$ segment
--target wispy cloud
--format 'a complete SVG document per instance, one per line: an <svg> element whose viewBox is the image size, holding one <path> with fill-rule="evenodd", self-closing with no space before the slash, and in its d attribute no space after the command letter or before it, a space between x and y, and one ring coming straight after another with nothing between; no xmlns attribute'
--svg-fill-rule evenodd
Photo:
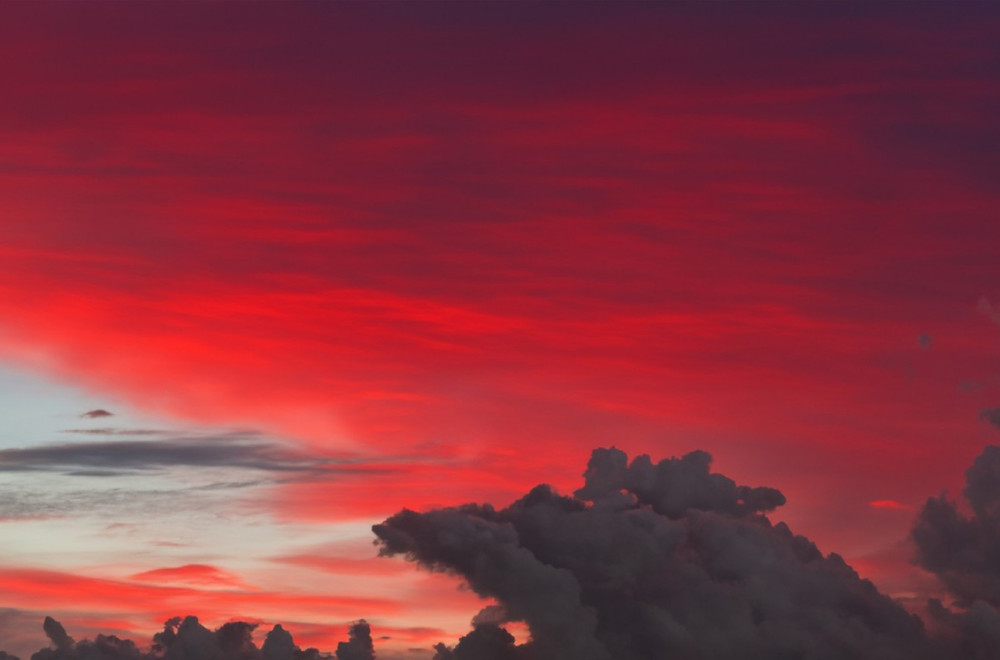
<svg viewBox="0 0 1000 660"><path fill-rule="evenodd" d="M123 440L54 444L37 447L19 448L0 450L0 471L47 471L98 476L105 472L111 474L162 469L181 466L192 467L230 467L275 472L302 472L316 470L331 462L326 459L312 458L276 444L242 434L173 437L155 440ZM120 431L113 429L96 429L92 430L72 429L71 432L88 433L100 435L134 435L136 431ZM137 434L146 435L165 433L160 431L139 430Z"/></svg>

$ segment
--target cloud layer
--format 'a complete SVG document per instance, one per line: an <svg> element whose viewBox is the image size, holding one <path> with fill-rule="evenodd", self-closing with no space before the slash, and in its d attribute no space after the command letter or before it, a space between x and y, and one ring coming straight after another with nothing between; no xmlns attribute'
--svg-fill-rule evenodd
<svg viewBox="0 0 1000 660"><path fill-rule="evenodd" d="M964 514L944 496L929 498L912 531L920 565L940 576L958 600L948 606L936 599L927 603L930 627L859 576L837 553L823 555L813 542L763 515L786 501L778 489L742 485L711 470L711 457L702 450L654 463L646 454L631 460L619 449L595 449L587 466L584 485L571 497L557 494L550 486L540 485L506 508L474 504L416 512L404 509L373 528L382 556L402 555L425 568L458 576L479 596L495 600L472 618L472 630L453 646L438 644L434 649L435 660L654 660L670 658L705 660L992 660L1000 650L1000 537L1000 446L987 447L968 470L964 493L972 513ZM275 625L258 650L251 635L256 624L235 621L211 631L191 617L169 619L148 654L129 641L99 634L93 641L75 642L58 622L47 617L43 627L52 645L33 654L31 660L223 660L375 660L371 627L361 619L331 655L297 647L288 631ZM142 579L181 578L233 587L233 578L210 566L190 565L137 575ZM514 623L526 624L531 637L520 642L505 628ZM354 607L377 606L358 599Z"/></svg>
<svg viewBox="0 0 1000 660"><path fill-rule="evenodd" d="M194 616L172 618L166 622L162 631L154 635L151 652L141 651L134 642L111 635L97 635L94 640L75 641L60 623L51 617L46 617L43 624L44 631L52 646L33 653L30 660L317 660L321 658L333 660L374 660L370 627L363 619L348 627L349 640L340 643L334 654L323 654L314 648L303 650L296 645L291 635L279 625L274 626L258 649L251 635L258 624L236 621L227 623L213 631L200 624ZM1 651L0 660L19 660Z"/></svg>

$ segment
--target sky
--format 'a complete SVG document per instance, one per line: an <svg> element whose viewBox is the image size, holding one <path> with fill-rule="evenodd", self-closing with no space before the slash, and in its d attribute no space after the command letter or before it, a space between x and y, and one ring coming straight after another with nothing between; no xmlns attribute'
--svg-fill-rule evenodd
<svg viewBox="0 0 1000 660"><path fill-rule="evenodd" d="M213 627L234 619L284 625L302 645L332 648L354 620L369 621L383 657L431 658L433 643L457 641L485 601L454 575L419 570L400 557L378 557L372 527L404 508L423 511L477 501L507 506L539 482L572 494L595 447L614 447L656 460L704 449L735 482L779 488L788 501L773 515L912 608L948 586L915 564L911 528L928 497L962 492L966 469L1000 434L1000 323L1000 12L988 3L159 3L41 3L0 5L0 579L0 647L25 657L45 643L41 620L54 615L80 638L106 630L147 640L171 616L192 614Z"/></svg>

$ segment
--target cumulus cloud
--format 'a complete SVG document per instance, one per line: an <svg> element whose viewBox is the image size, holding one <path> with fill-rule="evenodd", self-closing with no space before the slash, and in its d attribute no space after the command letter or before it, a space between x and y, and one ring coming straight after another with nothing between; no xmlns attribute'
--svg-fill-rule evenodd
<svg viewBox="0 0 1000 660"><path fill-rule="evenodd" d="M340 643L335 654L323 653L314 648L303 650L296 645L291 635L279 625L274 626L259 649L254 642L252 635L258 624L236 621L227 623L213 631L205 627L193 616L171 618L165 623L162 631L154 635L151 651L143 652L132 641L99 634L94 640L74 641L59 622L51 617L45 617L43 629L50 642L50 647L42 649L31 655L31 660L375 660L370 627L363 619L348 628L349 641ZM0 660L18 659L0 650Z"/></svg>
<svg viewBox="0 0 1000 660"><path fill-rule="evenodd" d="M495 622L496 611L478 619L472 631L453 648L438 647L437 660L496 659L603 660L794 658L909 660L945 657L943 647L928 638L921 621L861 578L837 554L823 555L810 540L793 534L783 523L773 524L762 514L784 503L785 497L773 488L744 486L710 470L711 457L703 451L654 463L645 455L631 461L618 449L596 449L585 472L585 485L572 497L561 496L542 484L504 510L486 505L468 505L420 513L404 510L373 528L384 555L404 555L423 566L461 576L478 595L494 598L503 605L506 621L525 621L532 639L520 646Z"/></svg>
<svg viewBox="0 0 1000 660"><path fill-rule="evenodd" d="M337 660L374 660L375 656L370 626L362 619L350 627L348 642L339 642L336 652Z"/></svg>
<svg viewBox="0 0 1000 660"><path fill-rule="evenodd" d="M944 495L928 499L918 516L912 534L917 550L916 561L922 568L937 574L962 605L971 605L979 599L995 607L1000 605L1000 446L987 446L966 472L966 484L963 494L971 509L971 516L961 512L956 504Z"/></svg>
<svg viewBox="0 0 1000 660"><path fill-rule="evenodd" d="M930 628L862 578L835 553L824 555L809 539L795 534L783 523L772 523L765 514L786 501L774 488L741 485L711 470L711 456L700 451L654 463L647 455L631 460L619 449L595 449L586 470L584 484L571 498L541 484L503 510L477 503L419 513L405 509L373 528L382 556L403 555L423 567L460 576L475 593L495 600L472 618L472 629L453 645L437 644L434 660L785 660L996 660L1000 651L1000 447L987 447L967 471L965 493L971 515L943 496L928 499L912 530L920 565L937 574L959 599L950 606L931 600L926 609ZM255 624L234 621L212 631L190 617L170 619L148 653L114 635L76 642L59 623L47 617L43 627L52 645L30 656L34 660L375 660L371 627L360 619L332 654L298 647L289 632L275 625L258 650L252 638ZM504 625L523 621L531 637L520 644ZM212 567L188 566L170 570L200 575Z"/></svg>
<svg viewBox="0 0 1000 660"><path fill-rule="evenodd" d="M1000 407L981 410L980 417L1000 429Z"/></svg>
<svg viewBox="0 0 1000 660"><path fill-rule="evenodd" d="M956 612L946 607L937 599L932 599L929 603L928 614L939 623L945 626L943 633L951 643L955 656L964 660L994 660L1000 656L1000 613L982 601L977 601L966 610Z"/></svg>

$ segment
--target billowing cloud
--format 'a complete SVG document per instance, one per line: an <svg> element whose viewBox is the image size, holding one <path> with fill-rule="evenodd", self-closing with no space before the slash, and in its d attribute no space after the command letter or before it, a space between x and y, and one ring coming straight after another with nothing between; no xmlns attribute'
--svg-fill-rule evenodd
<svg viewBox="0 0 1000 660"><path fill-rule="evenodd" d="M317 660L321 658L334 660L374 660L370 626L363 620L353 624L348 628L349 641L340 643L335 654L321 653L315 648L303 650L296 645L291 635L279 625L275 625L267 635L261 649L257 648L252 636L257 624L238 621L229 622L213 631L205 627L193 616L171 618L165 623L162 631L153 636L152 652L141 652L134 642L113 636L98 634L94 640L74 641L59 622L46 616L42 627L52 646L33 653L30 660ZM0 660L18 660L13 656L0 652Z"/></svg>
<svg viewBox="0 0 1000 660"><path fill-rule="evenodd" d="M773 658L846 658L912 659L939 656L938 647L927 638L921 621L862 579L836 554L824 556L808 538L794 535L783 523L773 524L761 514L785 502L778 490L743 486L709 470L710 456L702 451L653 464L647 455L629 462L623 451L599 448L593 454L576 498L561 496L542 484L504 510L486 505L468 505L419 513L404 510L374 528L384 555L403 554L425 567L460 575L480 596L496 598L503 607L503 621L525 621L532 639L520 646L494 622L482 620L454 649L438 648L438 660L479 658L577 660L634 660L673 657L712 659ZM496 620L495 608L486 619Z"/></svg>
<svg viewBox="0 0 1000 660"><path fill-rule="evenodd" d="M352 626L349 631L349 637L348 641L339 643L337 648L336 655L338 660L374 660L375 656L370 626L363 619Z"/></svg>
<svg viewBox="0 0 1000 660"><path fill-rule="evenodd" d="M1000 446L987 446L966 472L966 484L963 494L971 509L971 516L963 513L955 502L943 495L928 499L918 516L912 534L917 549L916 562L922 567L938 575L951 592L964 604L969 605L981 600L995 607L1000 605Z"/></svg>
<svg viewBox="0 0 1000 660"><path fill-rule="evenodd" d="M980 417L1000 429L1000 407L996 407L983 410L980 414Z"/></svg>
<svg viewBox="0 0 1000 660"><path fill-rule="evenodd" d="M921 565L938 574L960 599L949 607L935 599L926 604L931 628L856 573L837 553L822 554L813 542L763 515L785 501L780 490L742 485L711 470L711 457L701 450L655 463L645 454L631 461L618 449L595 449L575 497L561 495L541 484L504 509L478 503L419 512L404 509L373 528L382 556L403 555L425 568L458 576L477 594L494 600L472 618L472 630L453 645L437 644L434 660L649 660L678 657L702 660L788 659L829 660L994 660L1000 650L1000 572L994 558L1000 555L1000 447L987 447L967 472L965 495L973 514L965 515L943 496L929 499L919 516L913 534ZM192 617L170 619L154 640L153 656L140 651L132 642L103 634L78 643L50 617L43 626L52 646L31 655L31 660L318 660L375 660L374 637L366 620L356 621L333 654L298 647L287 630L275 625L259 650L251 637L256 624L232 621L212 632ZM188 595L189 588L77 580L69 586L78 598L93 590L89 603L108 603L127 592L135 602ZM207 565L188 565L138 574L139 581L206 582L231 590L235 578ZM341 603L358 609L378 608L385 603L357 598ZM525 624L531 637L519 642L507 627ZM202 590L196 594L203 607L222 592ZM25 572L15 573L10 584L23 590ZM331 598L312 598L311 607L329 606ZM56 582L47 574L43 580L46 594ZM248 605L253 594L243 591L236 595ZM279 603L279 594L263 594L271 604Z"/></svg>

